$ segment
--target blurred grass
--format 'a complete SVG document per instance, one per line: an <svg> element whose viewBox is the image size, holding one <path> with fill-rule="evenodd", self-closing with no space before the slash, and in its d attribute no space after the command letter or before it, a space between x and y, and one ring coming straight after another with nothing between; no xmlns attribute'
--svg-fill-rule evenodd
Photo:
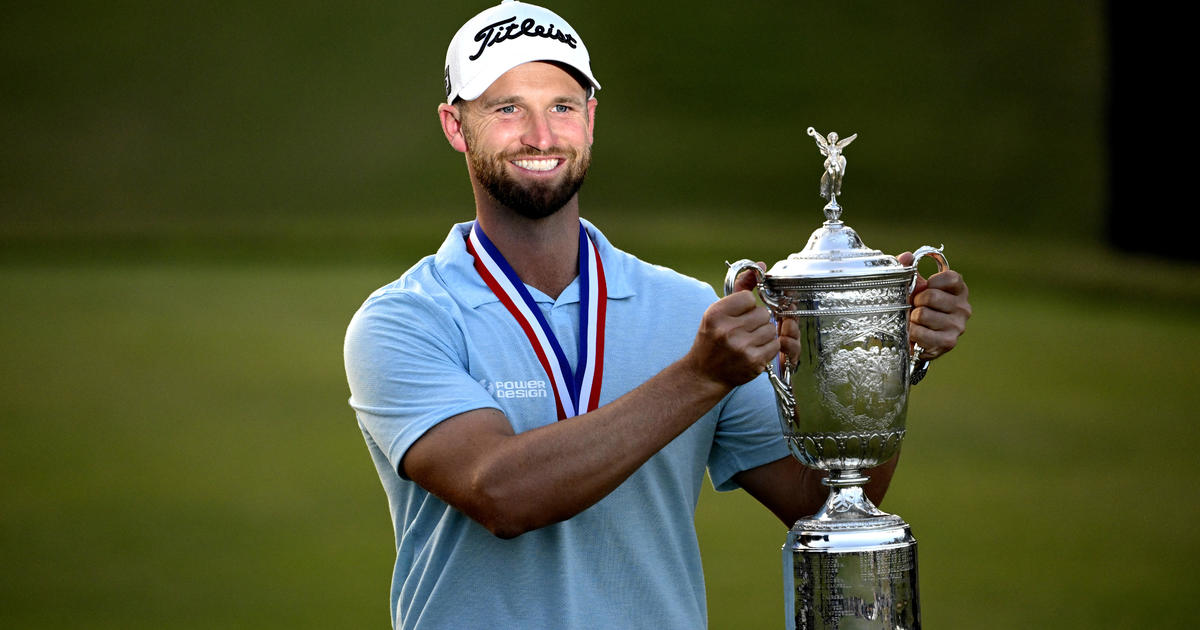
<svg viewBox="0 0 1200 630"><path fill-rule="evenodd" d="M391 538L385 500L349 410L340 357L342 333L351 313L368 292L398 275L417 255L405 249L392 261L120 260L0 264L0 346L5 347L0 396L0 547L0 628L72 628L85 618L89 627L250 628L386 627ZM1200 282L1196 267L1125 259L1083 246L1039 262L1023 242L962 233L946 237L951 261L969 275L976 314L960 349L943 359L914 394L902 467L885 507L909 519L920 541L923 611L929 627L1181 627L1191 619L1189 602L1200 594L1190 572L1200 555L1191 527L1198 515L1189 490L1200 468L1195 456L1198 367ZM747 496L706 492L697 515L709 589L711 628L772 628L781 625L780 547L785 529ZM735 245L722 244L707 224L666 233L653 223L606 227L623 246L659 263L681 255L683 270L716 283L723 258L764 253L746 228L727 232ZM908 238L906 228L858 227L873 247ZM987 240L982 252L964 245Z"/></svg>
<svg viewBox="0 0 1200 630"><path fill-rule="evenodd" d="M797 198L812 199L821 162L805 127L861 136L850 151L846 198L859 217L887 220L900 214L926 221L954 213L961 222L1010 233L1046 225L1075 239L1101 234L1105 160L1104 132L1105 44L1102 3L1011 2L987 7L935 1L889 5L755 1L738 4L694 3L683 14L672 4L557 0L551 5L584 35L602 86L589 203L607 207L730 207L778 218ZM286 233L293 222L415 220L443 207L471 208L469 191L436 123L446 43L456 28L491 0L441 4L280 2L211 6L144 0L102 3L76 1L63 4L14 4L0 10L0 207L0 249L12 248L10 240L173 235L185 230L239 232L265 226Z"/></svg>
<svg viewBox="0 0 1200 630"><path fill-rule="evenodd" d="M373 275L365 268L335 271L262 266L134 264L4 267L4 392L0 399L0 465L7 480L2 495L3 584L0 626L15 628L77 627L81 618L91 627L238 628L295 627L365 627L385 625L389 527L378 487L345 404L346 390L340 366L340 332ZM367 622L342 625L359 610Z"/></svg>

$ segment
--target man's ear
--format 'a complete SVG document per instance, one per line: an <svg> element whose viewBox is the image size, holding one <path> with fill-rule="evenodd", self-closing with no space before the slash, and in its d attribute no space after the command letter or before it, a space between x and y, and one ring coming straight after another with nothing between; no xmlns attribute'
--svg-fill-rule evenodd
<svg viewBox="0 0 1200 630"><path fill-rule="evenodd" d="M594 143L594 129L596 109L598 102L595 97L593 97L588 99L587 105L588 113L587 138L589 147Z"/></svg>
<svg viewBox="0 0 1200 630"><path fill-rule="evenodd" d="M457 151L465 153L468 148L462 128L462 115L459 109L455 106L443 103L439 105L438 110L440 121L444 134L451 146Z"/></svg>

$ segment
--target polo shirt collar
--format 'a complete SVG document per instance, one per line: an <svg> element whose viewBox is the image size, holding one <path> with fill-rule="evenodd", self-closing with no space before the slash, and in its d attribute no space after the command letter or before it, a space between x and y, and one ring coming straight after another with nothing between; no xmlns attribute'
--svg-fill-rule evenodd
<svg viewBox="0 0 1200 630"><path fill-rule="evenodd" d="M473 308L499 300L474 268L474 257L466 250L466 239L474 222L466 222L454 225L435 255L435 269L442 276L446 287L453 287L455 296ZM604 268L608 299L623 299L635 295L626 273L627 254L613 246L594 225L586 220L580 220L598 249ZM579 280L577 276L555 300L535 288L525 285L536 302L541 303L570 304L579 301Z"/></svg>

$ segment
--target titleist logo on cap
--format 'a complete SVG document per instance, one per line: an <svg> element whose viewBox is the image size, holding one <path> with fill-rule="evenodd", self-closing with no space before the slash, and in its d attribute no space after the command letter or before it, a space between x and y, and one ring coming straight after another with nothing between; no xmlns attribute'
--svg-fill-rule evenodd
<svg viewBox="0 0 1200 630"><path fill-rule="evenodd" d="M573 35L556 28L553 24L545 26L537 24L533 18L526 18L519 24L515 23L516 16L486 26L475 35L474 41L482 42L478 52L468 58L472 61L477 60L488 47L501 42L523 36L539 37L553 39L568 45L572 49L576 48L577 41Z"/></svg>

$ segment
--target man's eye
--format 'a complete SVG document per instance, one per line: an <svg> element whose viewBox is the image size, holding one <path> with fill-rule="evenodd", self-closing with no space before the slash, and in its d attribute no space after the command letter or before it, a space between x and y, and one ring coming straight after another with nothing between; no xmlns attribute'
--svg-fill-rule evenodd
<svg viewBox="0 0 1200 630"><path fill-rule="evenodd" d="M508 105L501 107L498 111L504 114L511 114L516 112L516 108L515 105Z"/></svg>
<svg viewBox="0 0 1200 630"><path fill-rule="evenodd" d="M568 112L570 108L568 106L561 104L556 104L551 110L557 113L564 113Z"/></svg>

